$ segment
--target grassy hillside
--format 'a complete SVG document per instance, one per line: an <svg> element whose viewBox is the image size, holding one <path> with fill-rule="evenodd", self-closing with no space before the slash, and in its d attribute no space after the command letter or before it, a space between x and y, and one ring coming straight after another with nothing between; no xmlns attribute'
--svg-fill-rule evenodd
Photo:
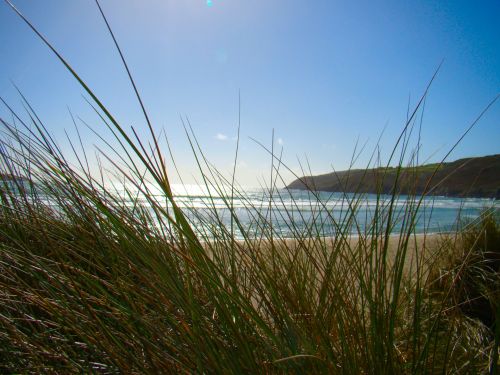
<svg viewBox="0 0 500 375"><path fill-rule="evenodd" d="M289 184L287 188L294 189L324 191L338 191L368 193L377 193L390 194L396 185L398 192L404 194L410 193L451 196L456 197L477 197L500 198L500 154L488 156L462 159L449 163L424 165L416 167L390 168L381 168L361 170L355 170L336 172L315 176L306 176L298 179ZM400 181L396 184L396 178Z"/></svg>

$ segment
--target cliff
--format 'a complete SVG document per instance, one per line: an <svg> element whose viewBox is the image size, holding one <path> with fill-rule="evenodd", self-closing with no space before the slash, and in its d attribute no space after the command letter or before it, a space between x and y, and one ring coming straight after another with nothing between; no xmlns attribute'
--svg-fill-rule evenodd
<svg viewBox="0 0 500 375"><path fill-rule="evenodd" d="M420 166L401 168L399 174L397 192L403 194L421 194L426 191L429 195L438 195L456 197L479 197L500 199L500 154L481 157L467 158L443 164L429 164ZM398 169L390 167L361 170L361 169L337 172L314 176L304 176L294 181L287 186L290 189L308 190L334 192L349 192L389 194L393 191Z"/></svg>

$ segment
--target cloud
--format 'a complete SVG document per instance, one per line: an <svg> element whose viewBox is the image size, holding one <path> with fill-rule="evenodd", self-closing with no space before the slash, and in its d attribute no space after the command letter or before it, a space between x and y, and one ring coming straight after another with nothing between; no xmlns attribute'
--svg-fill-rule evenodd
<svg viewBox="0 0 500 375"><path fill-rule="evenodd" d="M241 160L236 164L236 167L239 169L247 168L248 166L248 165L245 161ZM234 167L234 163L235 162L231 163L231 167Z"/></svg>
<svg viewBox="0 0 500 375"><path fill-rule="evenodd" d="M218 140L222 141L226 141L228 138L228 136L224 134L220 133L217 133L215 137Z"/></svg>
<svg viewBox="0 0 500 375"><path fill-rule="evenodd" d="M337 149L337 146L334 144L322 144L322 148L326 149L330 151L333 151Z"/></svg>
<svg viewBox="0 0 500 375"><path fill-rule="evenodd" d="M277 141L278 145L283 145L284 143L282 138L278 138Z"/></svg>

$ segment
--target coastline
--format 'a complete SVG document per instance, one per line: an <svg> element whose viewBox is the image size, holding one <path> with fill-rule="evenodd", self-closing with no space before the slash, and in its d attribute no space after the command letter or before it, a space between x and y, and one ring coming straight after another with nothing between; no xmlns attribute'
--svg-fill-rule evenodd
<svg viewBox="0 0 500 375"><path fill-rule="evenodd" d="M325 237L283 238L272 241L275 251L286 256L291 255L295 256L301 252L318 260L317 267L322 268L324 264L320 263L322 258L337 249L341 248L351 255L356 254L356 257L363 258L369 257L375 251L379 257L383 250L385 243L380 236L376 250L372 248L372 238L348 235L339 240L344 241L340 245L335 236ZM406 275L413 274L418 264L435 262L446 248L446 243L451 240L455 242L459 240L458 236L459 232L443 232L441 233L419 233L410 235L405 252L404 270ZM245 240L237 240L240 251L244 252L250 249L259 250L259 254L265 258L272 253L270 240L252 240L249 246ZM401 235L392 233L389 237L389 242L387 247L386 260L389 269L393 266L400 248ZM364 242L359 244L361 238Z"/></svg>

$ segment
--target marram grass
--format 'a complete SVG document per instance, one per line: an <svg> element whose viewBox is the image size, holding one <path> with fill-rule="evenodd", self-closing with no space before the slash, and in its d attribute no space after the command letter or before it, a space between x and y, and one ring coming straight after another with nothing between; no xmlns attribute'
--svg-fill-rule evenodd
<svg viewBox="0 0 500 375"><path fill-rule="evenodd" d="M71 164L27 101L25 119L12 111L13 121L1 119L0 164L0 371L8 373L273 373L349 374L494 373L498 365L499 323L499 271L487 257L497 250L499 231L492 212L486 212L482 220L440 240L414 232L423 196L399 197L397 177L390 200L380 198L366 227L362 230L356 214L364 198L363 194L346 195L341 220L335 219L311 191L311 206L326 213L321 220L307 221L305 230L298 230L297 217L288 221L293 239L284 239L274 224L276 212L247 204L247 213L253 217L260 236L251 235L239 220L232 203L234 196L245 196L232 179L226 179L209 165L192 134L189 138L206 188L225 198L232 226L223 226L219 211L208 202L203 214L180 209L172 192L159 140L150 124L151 149L146 148L147 140L129 135L60 54L34 29L89 94L91 103L119 146L107 154L119 179L128 183L122 196L89 171L87 155L76 151L79 139L73 140L74 153ZM416 164L408 146L423 101L419 102L396 142L392 158L399 152L399 169ZM489 324L466 309L472 305L471 294L491 309ZM280 169L286 168L271 149L273 159L270 192L276 191L276 184L281 183ZM325 237L325 227L335 227L336 237ZM404 211L396 210L397 200L407 200ZM396 222L403 223L396 234L393 229ZM279 212L286 220L293 212ZM236 231L243 239L235 241Z"/></svg>

